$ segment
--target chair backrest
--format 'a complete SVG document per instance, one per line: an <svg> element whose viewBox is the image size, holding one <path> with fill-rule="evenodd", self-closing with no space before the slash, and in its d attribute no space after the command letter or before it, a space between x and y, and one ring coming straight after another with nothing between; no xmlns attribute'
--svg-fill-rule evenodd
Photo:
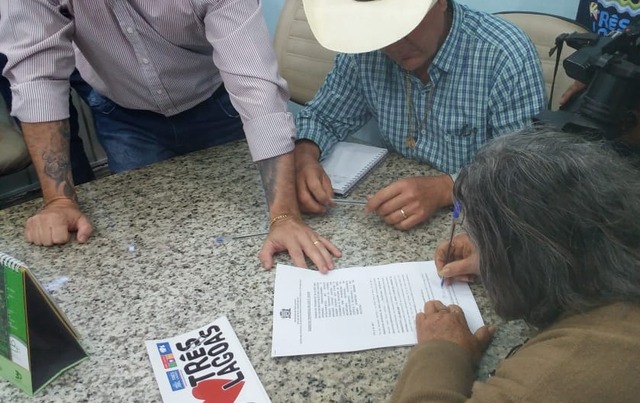
<svg viewBox="0 0 640 403"><path fill-rule="evenodd" d="M274 43L279 65L280 73L287 82L291 96L291 100L302 105L312 99L323 82L326 76L333 66L336 53L321 46L316 40L308 24L301 0L286 0L280 15L276 30Z"/></svg>
<svg viewBox="0 0 640 403"><path fill-rule="evenodd" d="M563 33L581 32L588 32L583 26L571 20L562 17L546 14L530 12L503 12L496 15L509 21L523 30L530 38L534 44L540 57L546 88L547 96L550 96L557 55L549 56L549 50L555 46L555 40L557 36ZM553 94L551 109L555 111L558 107L559 98L574 80L568 77L562 66L562 61L576 50L564 45L559 64Z"/></svg>
<svg viewBox="0 0 640 403"><path fill-rule="evenodd" d="M7 175L18 171L28 166L31 161L26 145L20 133L13 122L6 105L2 97L0 97L0 176Z"/></svg>

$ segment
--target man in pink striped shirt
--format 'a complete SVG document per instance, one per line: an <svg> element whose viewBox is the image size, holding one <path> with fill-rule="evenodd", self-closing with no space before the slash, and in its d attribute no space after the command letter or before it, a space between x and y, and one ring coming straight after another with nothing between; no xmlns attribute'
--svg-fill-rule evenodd
<svg viewBox="0 0 640 403"><path fill-rule="evenodd" d="M79 207L69 167L68 136L68 107L69 77L75 66L93 89L82 94L92 108L101 140L114 172L133 168L197 149L220 144L245 136L262 177L271 216L270 232L259 257L265 267L272 267L274 253L289 251L295 264L304 267L306 254L323 273L333 267L332 257L341 254L337 248L302 222L296 200L293 153L295 130L291 114L287 110L288 92L284 80L279 76L271 42L258 1L234 0L105 0L85 1L63 0L32 0L0 3L0 48L9 58L4 74L11 82L14 101L12 113L23 122L23 132L41 183L45 206L26 222L25 238L36 245L66 244L74 231L79 242L86 242L92 232L92 226Z"/></svg>

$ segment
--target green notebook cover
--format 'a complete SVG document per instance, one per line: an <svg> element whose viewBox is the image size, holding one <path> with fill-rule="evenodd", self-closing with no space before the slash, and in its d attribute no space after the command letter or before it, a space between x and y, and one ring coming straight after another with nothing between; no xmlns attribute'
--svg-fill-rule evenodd
<svg viewBox="0 0 640 403"><path fill-rule="evenodd" d="M33 394L40 390L65 370L88 358L78 341L78 335L67 319L53 302L24 263L0 252L0 377L7 379L29 394Z"/></svg>

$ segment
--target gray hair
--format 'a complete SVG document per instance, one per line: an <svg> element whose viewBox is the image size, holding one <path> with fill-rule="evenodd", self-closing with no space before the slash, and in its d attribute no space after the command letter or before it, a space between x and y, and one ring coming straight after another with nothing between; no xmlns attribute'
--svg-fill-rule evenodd
<svg viewBox="0 0 640 403"><path fill-rule="evenodd" d="M506 319L522 319L540 328L554 322L560 315L577 313L617 301L640 303L640 172L603 142L591 142L579 136L560 132L539 129L500 137L484 146L477 154L474 162L462 170L455 184L454 197L461 204L466 228L479 253L481 278L498 315Z"/></svg>

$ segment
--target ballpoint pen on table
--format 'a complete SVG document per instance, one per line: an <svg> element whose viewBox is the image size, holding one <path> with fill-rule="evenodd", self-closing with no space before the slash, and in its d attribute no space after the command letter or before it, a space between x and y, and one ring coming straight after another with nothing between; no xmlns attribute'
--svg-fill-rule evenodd
<svg viewBox="0 0 640 403"><path fill-rule="evenodd" d="M331 199L332 201L333 202L337 204L345 204L362 205L366 205L368 201L364 200L344 199Z"/></svg>
<svg viewBox="0 0 640 403"><path fill-rule="evenodd" d="M241 239L258 236L268 235L270 233L267 231L263 231L261 232L251 233L239 235L232 236L231 239L234 240Z"/></svg>
<svg viewBox="0 0 640 403"><path fill-rule="evenodd" d="M449 242L445 259L445 264L449 263L451 259L452 243L456 227L456 222L459 216L460 212L460 205L458 202L454 202L454 208L452 214L452 221ZM444 275L441 279L441 287L443 287L445 283L445 279Z"/></svg>

